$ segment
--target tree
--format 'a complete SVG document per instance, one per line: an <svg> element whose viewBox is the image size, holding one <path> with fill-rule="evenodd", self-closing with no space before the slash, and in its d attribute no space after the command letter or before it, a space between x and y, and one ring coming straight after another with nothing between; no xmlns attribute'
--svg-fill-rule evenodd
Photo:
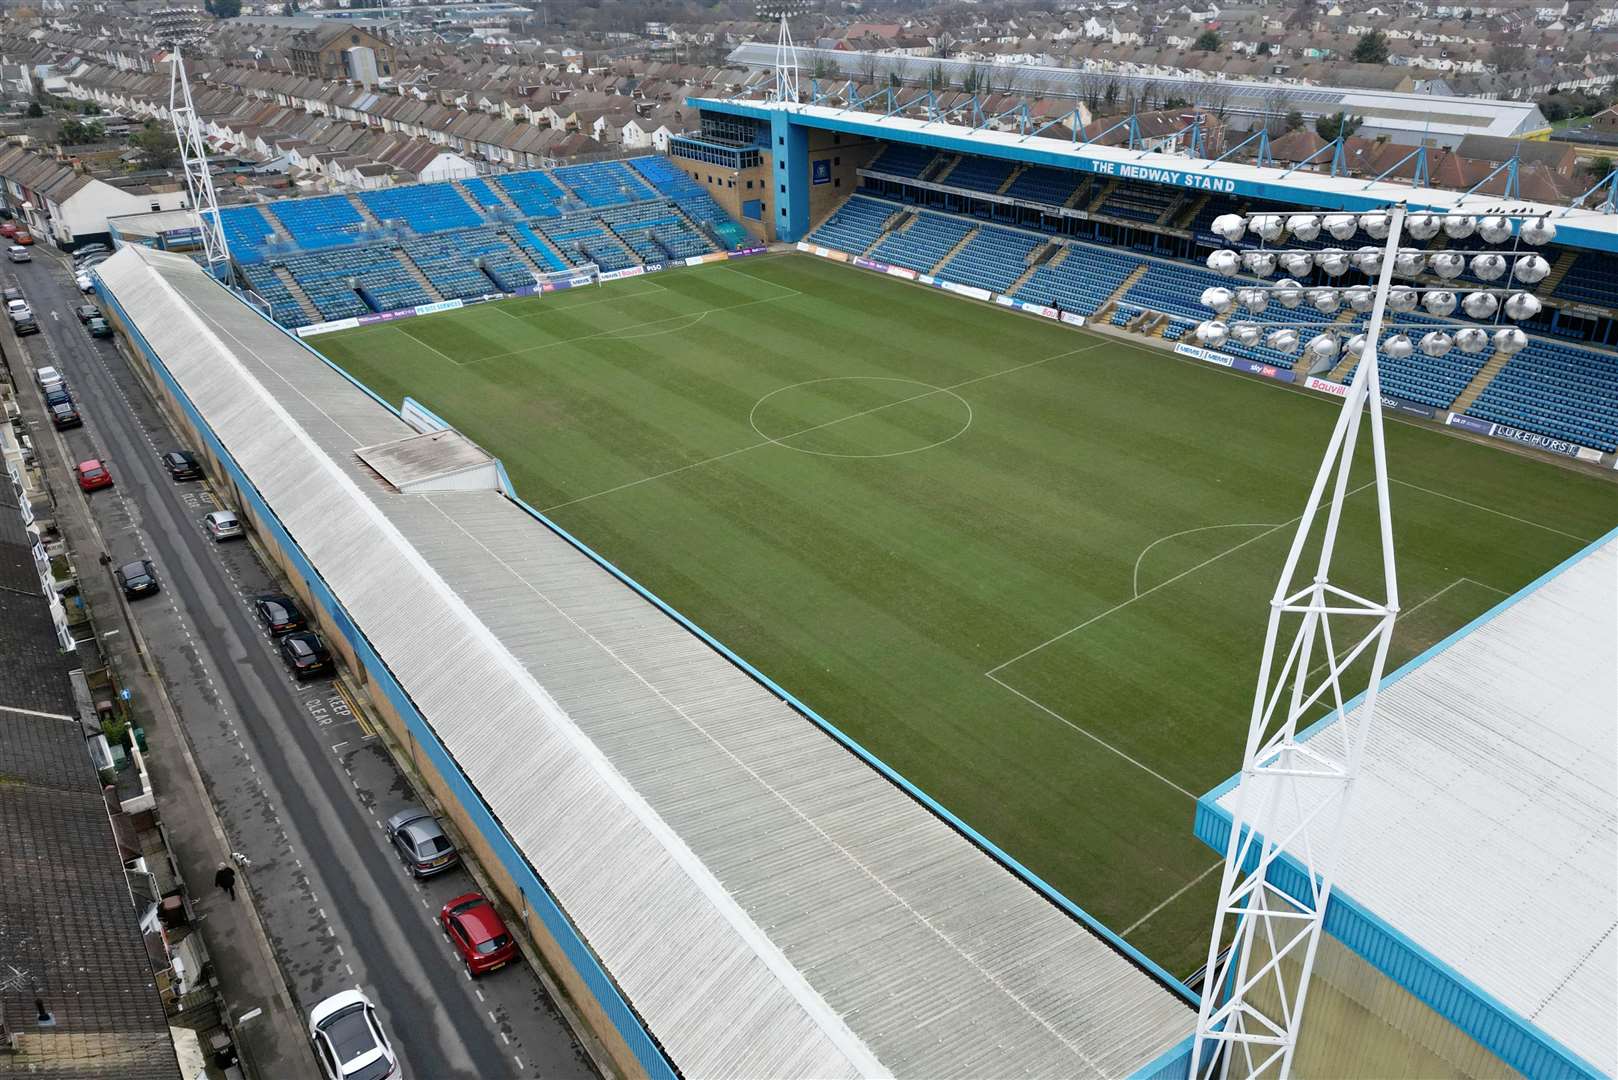
<svg viewBox="0 0 1618 1080"><path fill-rule="evenodd" d="M1222 41L1218 33L1210 29L1202 32L1196 39L1192 48L1197 51L1210 52L1218 51L1222 45Z"/></svg>
<svg viewBox="0 0 1618 1080"><path fill-rule="evenodd" d="M1604 180L1612 173L1615 167L1614 159L1609 155L1602 154L1596 156L1584 163L1583 168L1585 175L1597 181Z"/></svg>
<svg viewBox="0 0 1618 1080"><path fill-rule="evenodd" d="M1256 48L1255 53L1256 56L1268 56L1272 55L1273 51L1271 44L1267 41L1260 41Z"/></svg>
<svg viewBox="0 0 1618 1080"><path fill-rule="evenodd" d="M1294 109L1287 113L1284 120L1283 127L1283 132L1290 132L1302 128L1305 121L1303 114L1299 111Z"/></svg>
<svg viewBox="0 0 1618 1080"><path fill-rule="evenodd" d="M37 100L32 100L29 104L26 111L27 118L41 118L44 114L43 109L41 105Z"/></svg>
<svg viewBox="0 0 1618 1080"><path fill-rule="evenodd" d="M933 91L939 91L945 88L948 82L945 72L941 64L934 64L928 73L928 87Z"/></svg>
<svg viewBox="0 0 1618 1080"><path fill-rule="evenodd" d="M1529 55L1527 47L1519 43L1498 43L1491 47L1488 59L1490 65L1500 72L1527 69Z"/></svg>
<svg viewBox="0 0 1618 1080"><path fill-rule="evenodd" d="M205 9L218 18L225 19L234 18L240 15L241 7L241 0L205 0Z"/></svg>
<svg viewBox="0 0 1618 1080"><path fill-rule="evenodd" d="M1356 63L1385 64L1389 58L1390 50L1386 35L1377 30L1372 30L1361 36L1358 40L1352 54L1352 58Z"/></svg>
<svg viewBox="0 0 1618 1080"><path fill-rule="evenodd" d="M1330 141L1339 137L1348 138L1364 123L1361 117L1347 115L1341 112L1331 116L1323 116L1317 119L1315 126L1317 134L1323 139Z"/></svg>
<svg viewBox="0 0 1618 1080"><path fill-rule="evenodd" d="M103 136L102 126L95 121L84 122L70 118L60 122L58 134L60 142L66 145L77 145L98 142Z"/></svg>
<svg viewBox="0 0 1618 1080"><path fill-rule="evenodd" d="M144 165L151 169L169 169L179 161L179 151L172 130L155 123L147 123L141 130L130 137L130 144L140 152Z"/></svg>

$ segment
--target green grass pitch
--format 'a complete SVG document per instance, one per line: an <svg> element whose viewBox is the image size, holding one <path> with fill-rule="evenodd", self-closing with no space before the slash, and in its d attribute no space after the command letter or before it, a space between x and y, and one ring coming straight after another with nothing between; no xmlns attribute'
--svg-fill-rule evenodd
<svg viewBox="0 0 1618 1080"><path fill-rule="evenodd" d="M317 347L388 400L416 397L503 459L520 494L748 659L1167 968L1183 976L1202 964L1218 880L1216 856L1192 837L1193 799L1239 768L1270 594L1338 403L1121 340L1050 323L802 255L717 264L322 336ZM1388 435L1402 608L1390 671L1618 523L1614 486L1601 479L1393 420ZM1372 489L1351 496L1336 579L1351 589L1375 576Z"/></svg>

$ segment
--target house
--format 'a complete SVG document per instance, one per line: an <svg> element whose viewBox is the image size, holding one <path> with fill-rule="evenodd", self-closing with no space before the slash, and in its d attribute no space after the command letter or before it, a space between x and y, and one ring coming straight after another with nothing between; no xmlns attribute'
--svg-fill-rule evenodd
<svg viewBox="0 0 1618 1080"><path fill-rule="evenodd" d="M395 58L393 49L386 41L357 26L306 31L293 35L287 49L292 71L305 77L332 81L359 76L354 70L355 58L350 57L350 50L369 50L374 57L376 74L383 77L391 77Z"/></svg>
<svg viewBox="0 0 1618 1080"><path fill-rule="evenodd" d="M108 217L152 211L182 209L188 204L183 184L114 183L93 176L81 166L67 165L20 147L11 146L0 149L0 191L12 213L40 238L48 238L67 251L83 243L108 239Z"/></svg>

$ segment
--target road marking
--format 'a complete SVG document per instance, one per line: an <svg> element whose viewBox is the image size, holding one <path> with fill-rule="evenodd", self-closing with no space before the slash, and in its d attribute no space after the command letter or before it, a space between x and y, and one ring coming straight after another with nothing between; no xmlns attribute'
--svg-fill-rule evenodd
<svg viewBox="0 0 1618 1080"><path fill-rule="evenodd" d="M520 1070L524 1068L522 1060L519 1056L514 1055L514 1060L518 1069Z"/></svg>
<svg viewBox="0 0 1618 1080"><path fill-rule="evenodd" d="M255 1008L237 1017L237 1023L245 1023L259 1016L262 1012L262 1008Z"/></svg>
<svg viewBox="0 0 1618 1080"><path fill-rule="evenodd" d="M326 913L323 908L318 908L321 921L326 921L327 917Z"/></svg>
<svg viewBox="0 0 1618 1080"><path fill-rule="evenodd" d="M485 1001L485 997L481 989L476 989L475 987L475 992L478 998L481 1002Z"/></svg>
<svg viewBox="0 0 1618 1080"><path fill-rule="evenodd" d="M345 969L348 975L352 977L354 973L351 965L345 964Z"/></svg>
<svg viewBox="0 0 1618 1080"><path fill-rule="evenodd" d="M1411 489L1444 499L1523 524L1541 529L1585 544L1594 543L1592 539L1578 536L1533 520L1524 518L1438 491L1407 482L1390 476L1388 481Z"/></svg>
<svg viewBox="0 0 1618 1080"><path fill-rule="evenodd" d="M343 957L345 955L342 945L336 946L339 957Z"/></svg>
<svg viewBox="0 0 1618 1080"><path fill-rule="evenodd" d="M488 1015L492 1024L498 1026L498 1021L495 1015L492 1011L488 1011L487 1015Z"/></svg>
<svg viewBox="0 0 1618 1080"><path fill-rule="evenodd" d="M500 1034L506 1045L510 1045L511 1040L507 1034L503 1031L501 1031ZM493 1015L491 1012L491 1020L493 1019Z"/></svg>

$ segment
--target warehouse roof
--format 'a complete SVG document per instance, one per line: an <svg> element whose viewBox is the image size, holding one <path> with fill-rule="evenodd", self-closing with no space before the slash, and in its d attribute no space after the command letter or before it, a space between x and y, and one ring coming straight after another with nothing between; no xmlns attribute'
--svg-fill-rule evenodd
<svg viewBox="0 0 1618 1080"><path fill-rule="evenodd" d="M1352 809L1333 902L1343 899L1395 931L1386 938L1397 950L1399 935L1446 967L1449 990L1428 1003L1442 1009L1480 989L1479 1008L1451 1016L1486 1044L1519 1024L1539 1034L1553 1052L1563 1048L1595 1067L1572 1071L1611 1076L1618 1072L1618 750L1613 723L1618 711L1613 659L1618 653L1618 534L1616 530L1398 672L1381 695ZM1209 795L1228 821L1239 787L1233 780ZM1309 739L1337 739L1337 723L1329 719L1306 734ZM1284 815L1258 824L1268 836L1291 833ZM1390 964L1396 979L1426 967L1422 961Z"/></svg>
<svg viewBox="0 0 1618 1080"><path fill-rule="evenodd" d="M357 450L410 436L404 421L212 281L190 259L130 247L99 268L118 303L388 666L503 828L544 880L676 1067L688 1076L1012 1075L1125 1076L1183 1045L1195 1025L1187 994L1126 947L1063 909L807 719L641 593L497 490L400 494L359 461Z"/></svg>

